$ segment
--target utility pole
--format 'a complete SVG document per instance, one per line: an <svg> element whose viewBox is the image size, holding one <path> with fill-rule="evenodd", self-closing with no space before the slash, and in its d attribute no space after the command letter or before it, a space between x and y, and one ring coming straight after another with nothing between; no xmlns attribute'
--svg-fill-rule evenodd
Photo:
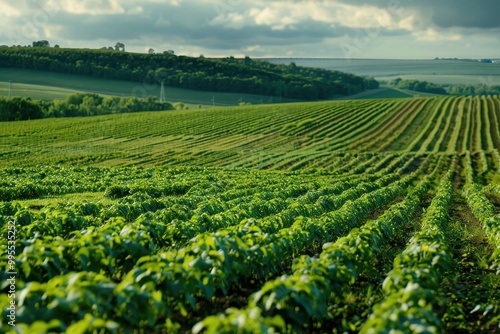
<svg viewBox="0 0 500 334"><path fill-rule="evenodd" d="M215 95L214 97L213 95L212 100L213 107L215 107Z"/></svg>
<svg viewBox="0 0 500 334"><path fill-rule="evenodd" d="M12 83L10 79L9 82L9 93L8 97L11 98L12 96Z"/></svg>
<svg viewBox="0 0 500 334"><path fill-rule="evenodd" d="M161 103L166 102L165 92L164 87L164 80L162 80L161 83L160 100Z"/></svg>

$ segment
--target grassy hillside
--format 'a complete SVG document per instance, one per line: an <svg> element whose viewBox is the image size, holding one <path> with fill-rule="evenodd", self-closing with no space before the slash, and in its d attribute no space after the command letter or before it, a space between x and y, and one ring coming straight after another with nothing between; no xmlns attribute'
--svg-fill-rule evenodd
<svg viewBox="0 0 500 334"><path fill-rule="evenodd" d="M30 97L43 100L62 99L75 92L90 92L108 96L125 96L146 97L150 95L160 97L160 84L140 84L132 82L116 80L108 80L79 75L29 70L5 68L0 68L0 96L9 96L9 80L12 81L12 95ZM168 102L182 102L194 108L198 105L213 106L214 101L216 106L237 105L241 102L256 104L286 102L295 101L291 99L271 97L263 95L199 91L166 86L165 93Z"/></svg>
<svg viewBox="0 0 500 334"><path fill-rule="evenodd" d="M205 91L247 93L306 100L317 100L328 99L340 95L344 96L358 93L371 88L377 88L378 84L375 80L337 71L302 67L293 64L289 66L272 64L268 62L252 60L248 57L237 59L233 57L223 58L213 58L178 56L170 53L152 54L131 53L122 51L86 49L69 49L42 47L2 47L0 51L0 67L9 68L28 69L61 73L77 74L96 78L120 80L134 82L138 85L157 85L162 82L169 86Z"/></svg>
<svg viewBox="0 0 500 334"><path fill-rule="evenodd" d="M26 97L43 100L66 99L68 95L78 92L88 92L95 93L105 96L129 96L144 97L150 95L160 98L160 85L139 85L131 82L115 80L108 80L78 75L40 71L17 69L0 68L0 96L9 96L9 80L12 80L12 95ZM208 92L166 86L165 91L167 102L182 102L192 109L200 105L204 107L221 106L235 106L241 103L260 104L295 102L299 100L252 94L238 93ZM349 99L398 98L411 97L418 95L424 96L428 94L399 90L392 87L382 87L346 97L335 98L344 100Z"/></svg>

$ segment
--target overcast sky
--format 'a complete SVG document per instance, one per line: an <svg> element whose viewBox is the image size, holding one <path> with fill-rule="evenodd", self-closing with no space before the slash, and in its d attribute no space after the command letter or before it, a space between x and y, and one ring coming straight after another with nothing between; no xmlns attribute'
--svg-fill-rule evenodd
<svg viewBox="0 0 500 334"><path fill-rule="evenodd" d="M9 0L0 0L0 45L26 45L35 40L47 39L52 45L58 44L62 47L78 47L99 48L105 46L113 46L118 42L124 43L127 51L146 52L150 47L159 52L171 49L177 54L215 56L286 57L412 58L457 57L481 58L486 57L500 57L500 21L498 17L500 3L496 0L316 0L305 1L291 0L273 1L251 0Z"/></svg>

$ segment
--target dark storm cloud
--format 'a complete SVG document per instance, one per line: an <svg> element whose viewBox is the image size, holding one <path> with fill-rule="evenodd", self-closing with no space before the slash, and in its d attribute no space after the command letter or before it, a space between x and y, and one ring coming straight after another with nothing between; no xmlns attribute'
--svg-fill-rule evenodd
<svg viewBox="0 0 500 334"><path fill-rule="evenodd" d="M496 28L500 27L500 21L498 17L498 13L500 9L500 3L496 0L469 1L465 0L457 0L453 1L445 1L436 4L433 20L438 26L447 28L452 27L477 28Z"/></svg>
<svg viewBox="0 0 500 334"><path fill-rule="evenodd" d="M369 5L376 6L390 10L390 9L403 10L409 9L418 10L423 16L427 16L431 18L433 23L440 27L445 28L457 27L460 28L496 28L500 27L500 21L497 14L500 10L500 2L497 0L481 0L477 1L465 0L373 0L339 0L342 2L351 5Z"/></svg>

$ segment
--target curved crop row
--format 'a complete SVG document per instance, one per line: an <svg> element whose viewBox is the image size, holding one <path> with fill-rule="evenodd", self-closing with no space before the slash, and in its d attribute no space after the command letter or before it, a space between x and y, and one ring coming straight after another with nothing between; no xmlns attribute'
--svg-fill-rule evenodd
<svg viewBox="0 0 500 334"><path fill-rule="evenodd" d="M91 312L92 316L108 320L118 321L125 326L151 326L155 322L176 312L186 314L187 310L195 307L197 300L201 298L210 300L217 291L226 291L232 283L240 284L248 277L265 277L275 270L280 270L282 261L293 257L315 244L320 244L348 231L359 223L370 212L404 192L404 187L419 175L415 173L391 185L348 202L339 210L329 213L318 219L297 218L290 228L284 228L274 233L263 233L259 227L249 222L238 231L222 230L214 234L201 234L186 248L171 252L161 253L155 256L147 256L138 261L118 285L108 278L100 277L98 285L94 284L79 287L78 291L89 296L99 293L99 298L106 298L108 303L99 302L100 309ZM59 296L68 295L70 286L74 285L72 272L63 276L57 275L45 283L31 282L27 283L19 290L25 297L19 304L18 323L31 324L40 318L48 319L51 314L61 314L60 319L76 323L85 316L78 310L89 302L74 297L62 304L57 303ZM128 234L116 235L115 239L107 241L109 245L134 235L143 236L135 240L147 242L146 234L127 225ZM84 257L102 252L106 244L105 240L101 245L86 251L82 250L79 255ZM129 243L128 247L123 249L133 255L130 247L134 245ZM147 309L147 311L135 312L133 310ZM88 279L95 279L91 272Z"/></svg>
<svg viewBox="0 0 500 334"><path fill-rule="evenodd" d="M185 221L165 223L173 218L171 211L176 209L169 209L168 215L163 210L156 214L145 214L132 223L116 217L99 227L88 226L83 230L72 231L73 238L66 240L47 236L33 239L18 249L20 255L18 259L21 266L20 278L29 281L34 280L39 281L72 271L82 270L99 272L103 271L116 278L129 271L140 257L157 253L166 247L181 245L198 234L207 231L221 233L223 228L229 233L235 233L239 236L247 232L248 226L259 229L261 233L274 233L281 228L289 227L298 216L317 217L329 211L339 209L346 201L354 199L396 180L399 176L392 174L381 178L375 182L361 183L354 187L355 182L340 182L334 187L306 194L293 201L262 198L234 209L218 213L221 209L219 204L201 207L204 212L189 219L184 212ZM297 193L297 186L290 185L282 190L284 198L304 192ZM268 217L262 221L258 217ZM291 193L288 188L296 191Z"/></svg>
<svg viewBox="0 0 500 334"><path fill-rule="evenodd" d="M382 122L375 124L374 128L370 130L359 140L353 143L351 147L359 151L369 151L369 148L380 145L386 138L386 134L394 125L395 122L397 128L400 122L406 118L400 116L410 112L410 115L414 109L414 107L421 100L411 100L399 99L401 100L396 100L386 109L392 115L386 122Z"/></svg>
<svg viewBox="0 0 500 334"><path fill-rule="evenodd" d="M437 333L441 332L441 323L436 312L443 303L437 294L443 274L449 270L452 264L452 258L448 249L443 231L447 220L453 187L451 181L454 170L450 170L438 187L437 192L423 218L421 230L412 237L408 246L394 261L394 268L388 275L383 284L383 288L386 296L383 302L374 306L372 314L362 328L361 333L381 333L389 329L404 332L414 332Z"/></svg>
<svg viewBox="0 0 500 334"><path fill-rule="evenodd" d="M397 232L399 227L412 217L420 203L421 196L426 193L429 186L431 177L425 177L407 196L402 202L393 205L380 217L375 221L369 222L358 229L351 230L348 236L340 238L334 243L323 244L323 250L318 258L302 257L293 264L293 274L283 276L268 282L257 292L251 296L247 306L243 309L228 309L226 313L207 317L192 329L196 333L203 331L208 334L221 333L231 333L244 331L250 333L293 332L312 331L310 324L328 319L327 309L331 294L340 295L344 293L343 288L354 282L361 273L372 270L372 259L384 245L388 243Z"/></svg>
<svg viewBox="0 0 500 334"><path fill-rule="evenodd" d="M480 221L487 236L491 244L495 246L496 248L491 258L492 264L492 268L496 269L499 274L500 272L500 215L495 213L495 209L478 184L474 182L472 165L470 156L468 153L466 156L465 168L466 172L466 182L463 191L463 193L472 212L476 218Z"/></svg>

